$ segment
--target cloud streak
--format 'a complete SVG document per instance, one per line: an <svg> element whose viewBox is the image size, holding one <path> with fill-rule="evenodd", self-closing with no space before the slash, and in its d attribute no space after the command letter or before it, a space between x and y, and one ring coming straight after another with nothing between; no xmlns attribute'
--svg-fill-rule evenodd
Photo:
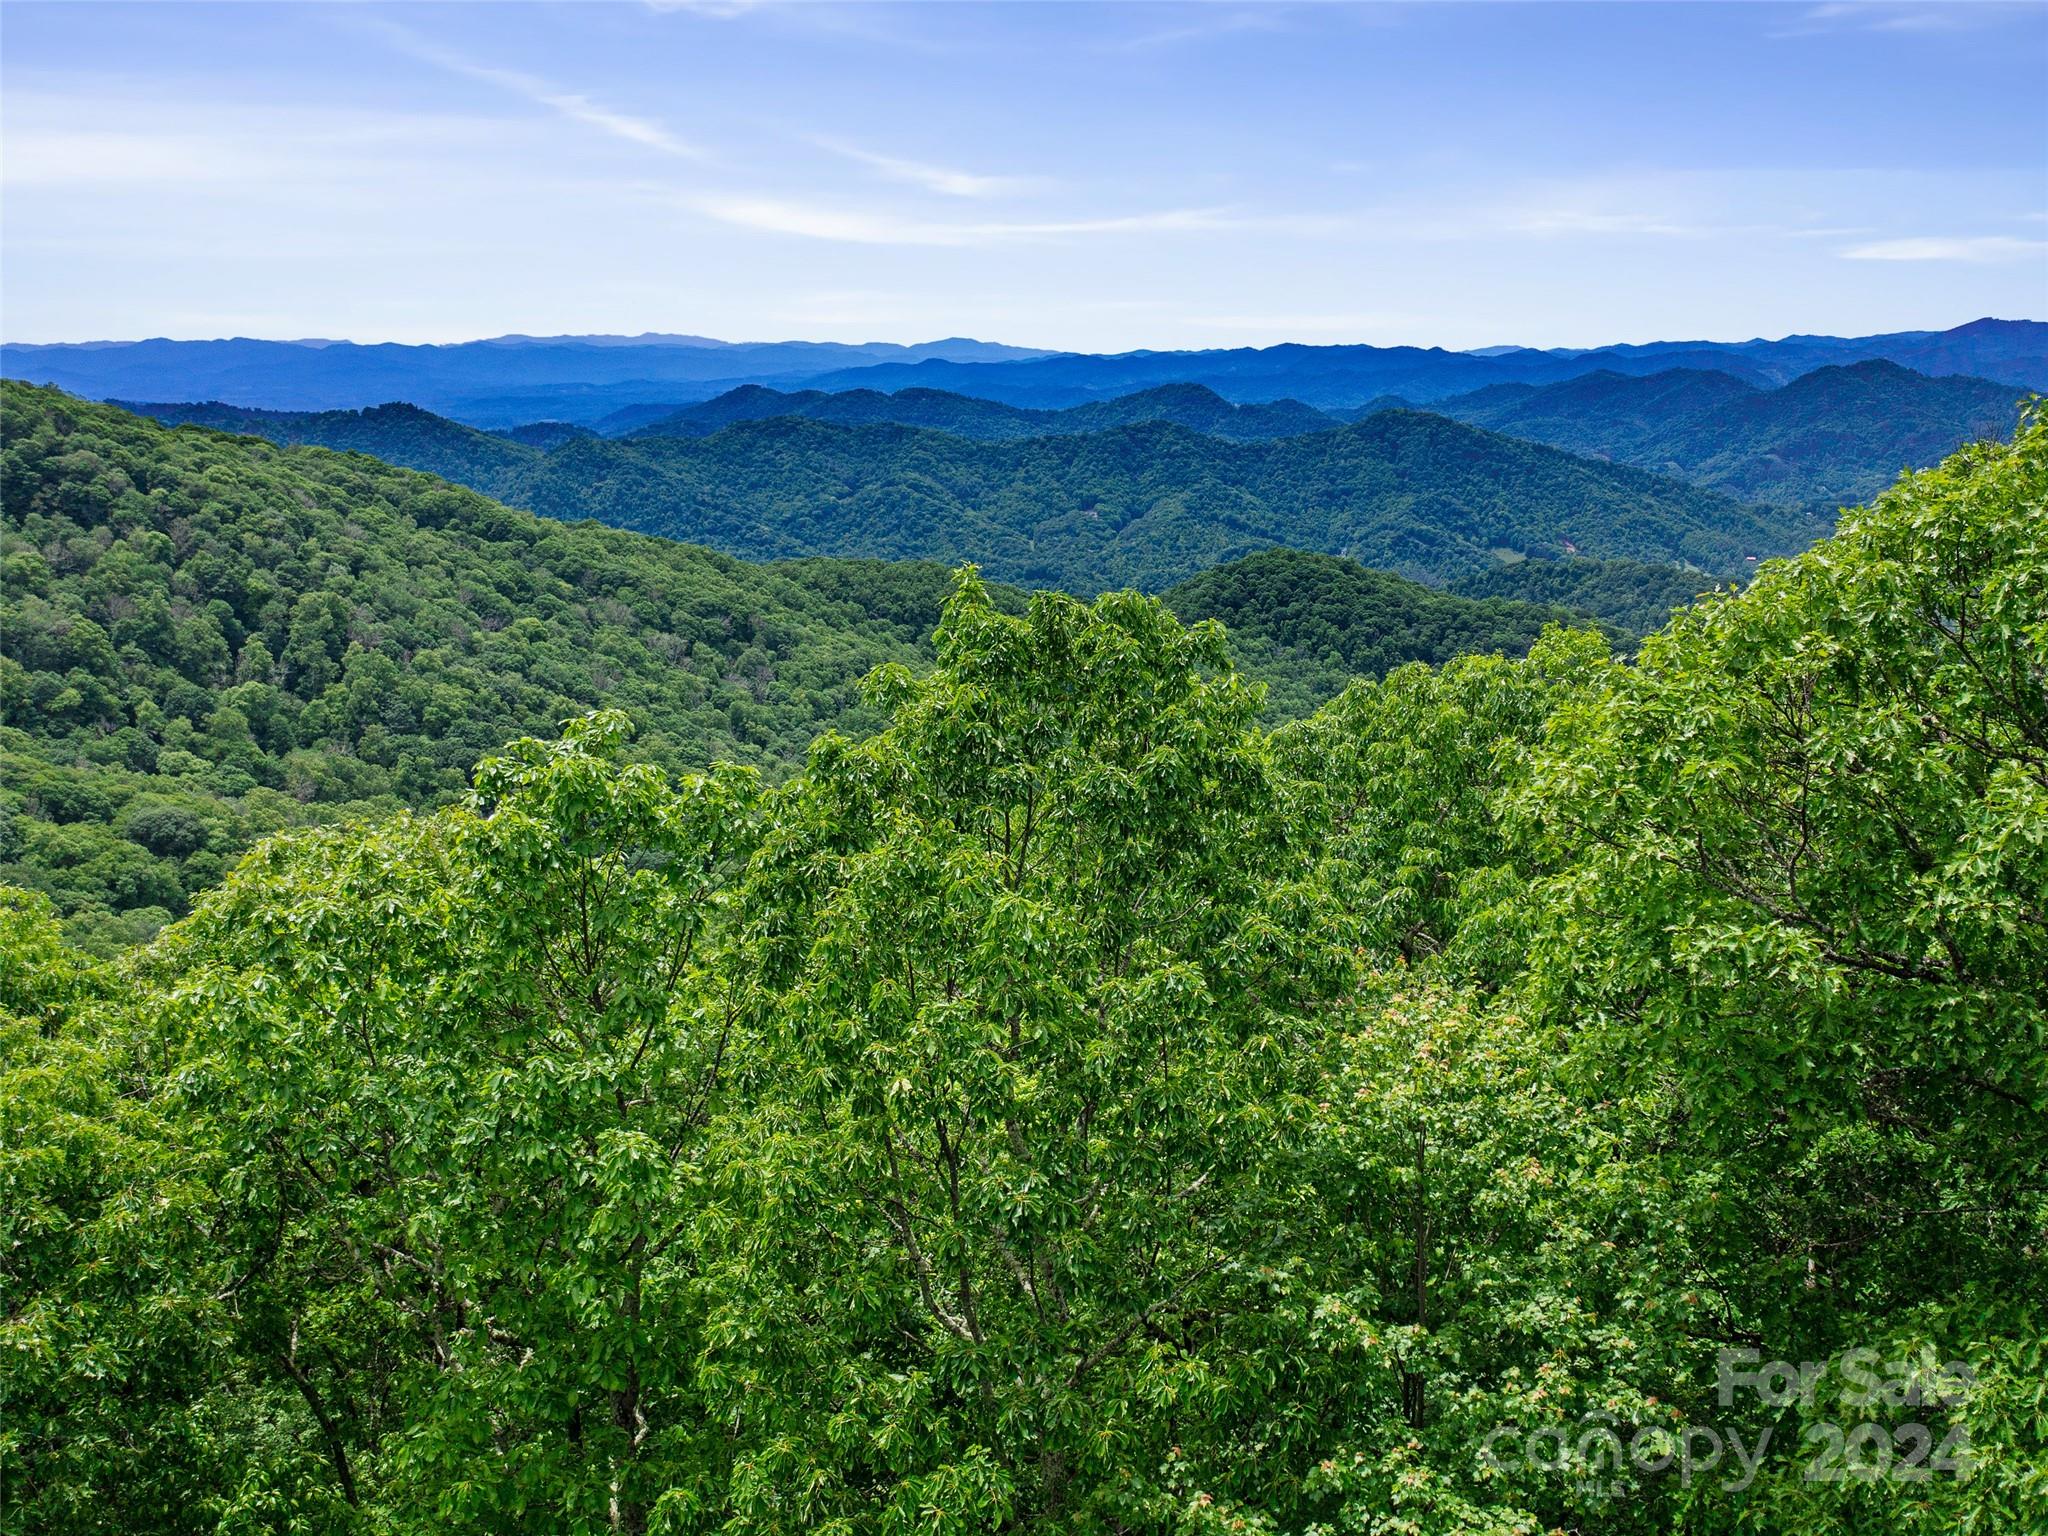
<svg viewBox="0 0 2048 1536"><path fill-rule="evenodd" d="M403 54L448 72L494 86L578 124L626 142L676 158L700 162L711 160L709 152L679 137L653 119L614 110L578 92L566 90L525 72L481 64L437 45L396 23L378 20L366 23Z"/></svg>
<svg viewBox="0 0 2048 1536"><path fill-rule="evenodd" d="M862 245L961 248L1165 232L1201 232L1253 226L1256 221L1239 218L1222 209L1180 209L1121 216L1035 221L938 221L904 218L893 214L832 208L771 197L742 194L711 194L683 199L684 206L706 217L735 227L818 240Z"/></svg>
<svg viewBox="0 0 2048 1536"><path fill-rule="evenodd" d="M1995 22L2007 8L1986 0L1974 4L1950 3L1939 5L1896 3L1891 0L1841 0L1811 7L1790 24L1768 33L1774 38L1791 38L1850 31L1904 33L1959 32Z"/></svg>
<svg viewBox="0 0 2048 1536"><path fill-rule="evenodd" d="M1864 261L1994 263L2048 257L2048 241L1995 235L1960 237L1913 237L1872 242L1848 248L1839 253L1844 259Z"/></svg>
<svg viewBox="0 0 2048 1536"><path fill-rule="evenodd" d="M875 152L835 138L815 136L810 142L830 153L867 167L887 179L942 195L963 198L984 198L1035 189L1045 184L1040 178L980 174Z"/></svg>

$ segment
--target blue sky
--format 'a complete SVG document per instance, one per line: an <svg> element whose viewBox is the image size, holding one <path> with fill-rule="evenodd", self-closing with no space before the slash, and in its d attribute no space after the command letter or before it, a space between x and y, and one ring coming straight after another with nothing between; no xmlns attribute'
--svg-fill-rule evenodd
<svg viewBox="0 0 2048 1536"><path fill-rule="evenodd" d="M738 339L914 340L950 334L1090 350L1325 342L1547 345L1945 327L1985 314L2048 319L2048 5L862 5L699 3L349 6L13 4L0 7L0 327L9 341L246 334L435 342L502 333L680 331Z"/></svg>

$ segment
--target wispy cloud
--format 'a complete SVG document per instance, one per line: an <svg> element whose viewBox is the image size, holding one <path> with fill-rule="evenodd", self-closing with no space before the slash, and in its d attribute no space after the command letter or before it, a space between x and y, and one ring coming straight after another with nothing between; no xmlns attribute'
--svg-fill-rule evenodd
<svg viewBox="0 0 2048 1536"><path fill-rule="evenodd" d="M1847 248L1840 253L1846 259L1867 261L1993 263L2048 257L2048 240L1993 235L1960 237L1914 237L1873 242Z"/></svg>
<svg viewBox="0 0 2048 1536"><path fill-rule="evenodd" d="M1271 33L1285 30L1289 22L1283 7L1276 5L1250 7L1198 4L1156 8L1177 13L1186 18L1173 24L1119 37L1103 46L1112 51L1146 51L1255 32Z"/></svg>
<svg viewBox="0 0 2048 1536"><path fill-rule="evenodd" d="M683 205L705 216L736 227L826 241L879 246L970 247L1053 241L1073 238L1172 232L1207 231L1252 226L1256 221L1240 218L1223 209L1178 209L1123 216L1036 221L934 221L905 218L892 213L834 208L764 196L711 194L686 198Z"/></svg>
<svg viewBox="0 0 2048 1536"><path fill-rule="evenodd" d="M400 24L368 19L365 23L405 55L458 75L493 85L572 121L616 138L677 158L703 162L712 158L707 151L684 140L653 119L614 110L578 92L565 90L533 74L483 64L441 47Z"/></svg>
<svg viewBox="0 0 2048 1536"><path fill-rule="evenodd" d="M1911 3L1907 0L1839 0L1810 7L1788 23L1772 29L1769 35L1780 38L1802 37L1835 32L1933 33L1966 31L1993 23L2026 6L2007 6L1988 0L1971 3L1955 0L1940 4Z"/></svg>
<svg viewBox="0 0 2048 1536"><path fill-rule="evenodd" d="M981 174L885 154L829 137L814 137L811 142L830 153L868 167L885 178L942 195L965 198L983 198L1036 189L1046 184L1042 178Z"/></svg>
<svg viewBox="0 0 2048 1536"><path fill-rule="evenodd" d="M682 12L720 20L734 19L764 8L768 0L641 0L647 9L660 13Z"/></svg>
<svg viewBox="0 0 2048 1536"><path fill-rule="evenodd" d="M229 190L253 187L308 188L331 196L338 181L394 180L401 165L419 166L427 157L468 156L483 150L503 151L516 139L519 125L500 118L209 103L173 112L110 91L75 96L28 90L10 95L6 153L0 160L0 181L11 187L176 186Z"/></svg>
<svg viewBox="0 0 2048 1536"><path fill-rule="evenodd" d="M1511 214L1506 221L1507 227L1516 232L1537 235L1633 235L1689 238L1715 232L1704 226L1645 212L1554 208L1528 210Z"/></svg>

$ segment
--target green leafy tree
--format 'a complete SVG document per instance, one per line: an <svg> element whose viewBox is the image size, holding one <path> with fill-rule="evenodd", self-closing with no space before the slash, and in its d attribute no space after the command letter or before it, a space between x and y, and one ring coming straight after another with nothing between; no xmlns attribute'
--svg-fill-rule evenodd
<svg viewBox="0 0 2048 1536"><path fill-rule="evenodd" d="M2048 1296L2040 1254L2048 1207L2048 518L2048 421L2035 414L2010 444L1974 446L1848 516L1838 536L1801 558L1765 569L1748 591L1692 609L1559 714L1524 803L1547 855L1565 867L1547 889L1528 988L1550 1014L1573 1021L1588 1068L1626 1076L1669 1075L1674 1135L1689 1157L1747 1181L1706 1235L1735 1316L1783 1359L1823 1361L1842 1349L1911 1337L1951 1359L2033 1360ZM1812 1528L2000 1528L1994 1510L2042 1515L2042 1417L2011 1402L1985 1479L1864 1488L1787 1479L1782 1495Z"/></svg>
<svg viewBox="0 0 2048 1536"><path fill-rule="evenodd" d="M1311 1059L1300 1046L1349 969L1301 919L1315 897L1287 880L1282 793L1252 718L1257 697L1218 667L1222 635L1211 625L1185 630L1158 604L1126 594L1084 605L1040 596L1022 620L1000 615L971 581L950 601L933 677L881 676L895 721L866 743L826 739L775 811L747 898L777 1064L775 1088L725 1127L723 1203L735 1216L720 1245L709 1365L740 1430L733 1513L737 1530L1161 1530L1196 1503L1266 1496L1290 1477L1283 1447L1250 1458L1263 1426L1296 1438L1303 1427L1273 1391L1303 1235L1314 1227L1315 1195L1280 1172L1273 1153L1293 1136Z"/></svg>
<svg viewBox="0 0 2048 1536"><path fill-rule="evenodd" d="M751 835L752 778L730 769L670 787L656 769L622 762L623 716L585 719L558 746L525 741L481 767L473 806L364 833L334 832L262 845L169 945L181 978L168 1006L192 1033L180 1086L191 1113L216 1128L229 1165L222 1233L235 1273L237 1346L301 1393L339 1496L381 1530L643 1530L657 1496L686 1500L721 1457L724 1437L692 1385L701 1303L690 1270L709 1126L734 1071L740 1001L700 951Z"/></svg>

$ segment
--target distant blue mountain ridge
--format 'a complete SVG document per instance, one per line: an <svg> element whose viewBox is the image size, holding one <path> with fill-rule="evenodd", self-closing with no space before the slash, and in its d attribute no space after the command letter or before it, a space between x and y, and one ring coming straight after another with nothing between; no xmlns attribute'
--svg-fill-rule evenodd
<svg viewBox="0 0 2048 1536"><path fill-rule="evenodd" d="M1738 342L1671 341L1562 351L1493 347L1470 353L1406 346L1310 345L1105 355L1051 352L958 338L907 346L816 342L730 343L697 336L508 336L457 344L423 346L315 340L134 341L0 346L0 373L99 399L218 402L252 408L321 411L403 400L476 427L508 428L544 420L591 426L637 408L660 406L636 425L746 385L819 392L933 390L1035 410L1059 410L1169 385L1199 384L1237 405L1293 401L1324 411L1348 411L1387 395L1422 405L1498 385L1550 385L1598 372L1637 377L1682 369L1718 372L1760 388L1777 386L1821 368L1882 359L1929 376L1967 375L2021 390L2048 390L2048 322L1986 318L1945 331L1912 331L1851 338L1803 335Z"/></svg>

